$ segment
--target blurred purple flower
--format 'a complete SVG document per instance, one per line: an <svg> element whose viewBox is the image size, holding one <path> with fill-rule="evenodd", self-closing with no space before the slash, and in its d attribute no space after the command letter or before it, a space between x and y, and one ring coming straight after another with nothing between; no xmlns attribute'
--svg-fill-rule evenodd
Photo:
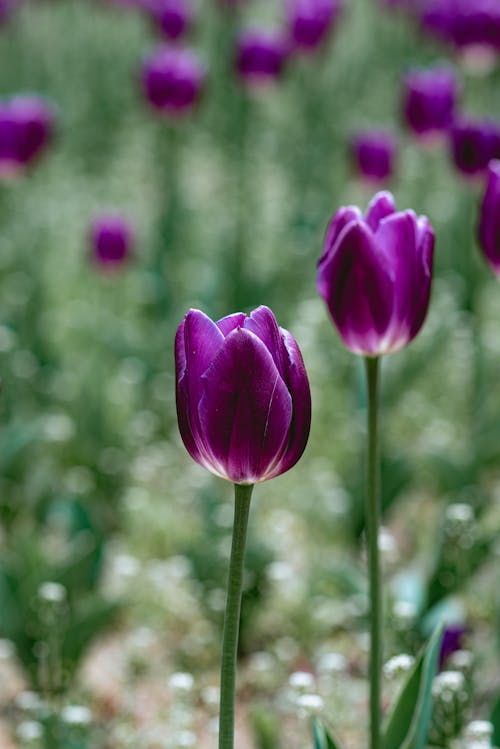
<svg viewBox="0 0 500 749"><path fill-rule="evenodd" d="M439 669L442 669L450 655L461 649L464 637L467 632L467 628L461 624L452 624L445 626L441 643L441 647L439 655Z"/></svg>
<svg viewBox="0 0 500 749"><path fill-rule="evenodd" d="M488 175L486 187L480 208L479 226L478 229L480 246L484 256L495 274L500 278L500 161L494 160L489 163L488 170Z"/></svg>
<svg viewBox="0 0 500 749"><path fill-rule="evenodd" d="M288 0L287 14L293 48L309 51L314 49L324 41L335 23L341 10L341 0Z"/></svg>
<svg viewBox="0 0 500 749"><path fill-rule="evenodd" d="M131 257L134 240L134 232L129 222L120 214L103 214L93 220L90 230L90 236L91 256L94 262L104 270L116 270L122 267Z"/></svg>
<svg viewBox="0 0 500 749"><path fill-rule="evenodd" d="M272 478L290 469L302 455L308 439L311 415L311 401L308 379L299 348L289 332L279 327L271 310L261 305L248 316L242 313L231 314L215 323L201 311L191 309L178 328L175 344L177 414L180 432L186 448L195 461L213 473L237 484L252 484Z"/></svg>
<svg viewBox="0 0 500 749"><path fill-rule="evenodd" d="M246 30L241 33L237 41L236 58L236 68L238 73L249 85L256 86L269 83L279 77L283 70L285 62L290 51L289 45L286 41L281 31L267 30Z"/></svg>
<svg viewBox="0 0 500 749"><path fill-rule="evenodd" d="M50 140L53 133L55 120L53 108L42 98L32 95L17 95L12 98L0 101L0 178L14 176L21 172L37 159Z"/></svg>
<svg viewBox="0 0 500 749"><path fill-rule="evenodd" d="M460 88L456 75L451 68L443 66L436 66L432 68L412 71L404 77L403 110L404 118L409 128L418 135L426 135L446 130L452 124L456 102L459 94Z"/></svg>
<svg viewBox="0 0 500 749"><path fill-rule="evenodd" d="M486 120L461 119L452 126L450 134L452 157L456 168L465 175L472 176L484 173L490 160L500 158L500 125L494 122Z"/></svg>
<svg viewBox="0 0 500 749"><path fill-rule="evenodd" d="M395 137L389 132L377 130L368 130L359 132L351 140L351 152L355 168L361 177L372 183L380 183L389 179L393 173L397 147Z"/></svg>
<svg viewBox="0 0 500 749"><path fill-rule="evenodd" d="M0 27L5 24L8 20L12 12L19 3L19 0L0 0Z"/></svg>
<svg viewBox="0 0 500 749"><path fill-rule="evenodd" d="M320 295L326 302L332 318L346 346L355 353L373 357L399 350L410 342L419 332L427 313L430 297L434 243L434 233L426 217L417 217L413 211L397 212L391 193L381 192L374 197L364 217L356 206L342 207L334 216L327 230L323 253L318 266L317 287Z"/></svg>
<svg viewBox="0 0 500 749"><path fill-rule="evenodd" d="M167 39L176 40L183 36L188 30L192 21L192 8L190 0L149 0L149 9L154 22L158 29Z"/></svg>
<svg viewBox="0 0 500 749"><path fill-rule="evenodd" d="M497 0L429 0L424 5L421 15L421 23L424 28L437 37L461 50L473 47L483 47L498 51L500 47L500 6Z"/></svg>
<svg viewBox="0 0 500 749"><path fill-rule="evenodd" d="M141 78L144 93L152 107L163 114L174 117L190 112L199 99L205 81L206 71L204 66L196 54L190 50L167 46L160 46L143 63Z"/></svg>

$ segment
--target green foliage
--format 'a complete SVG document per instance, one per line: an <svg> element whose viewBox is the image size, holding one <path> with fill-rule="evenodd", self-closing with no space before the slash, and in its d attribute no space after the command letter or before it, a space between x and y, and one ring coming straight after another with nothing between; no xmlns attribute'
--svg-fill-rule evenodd
<svg viewBox="0 0 500 749"><path fill-rule="evenodd" d="M399 695L388 717L384 730L383 745L384 749L425 749L427 734L432 708L432 683L437 671L439 653L443 632L443 626L438 626L426 645L422 650Z"/></svg>
<svg viewBox="0 0 500 749"><path fill-rule="evenodd" d="M334 740L332 736L322 722L318 719L314 719L312 724L313 728L314 749L342 749L341 744L336 740Z"/></svg>

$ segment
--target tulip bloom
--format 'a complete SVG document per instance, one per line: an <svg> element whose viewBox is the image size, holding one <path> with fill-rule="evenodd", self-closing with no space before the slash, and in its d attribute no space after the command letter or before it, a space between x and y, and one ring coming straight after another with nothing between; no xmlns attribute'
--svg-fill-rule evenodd
<svg viewBox="0 0 500 749"><path fill-rule="evenodd" d="M173 117L190 112L200 96L206 75L205 68L193 51L176 47L162 46L145 59L142 70L142 85L144 93L152 107L162 114Z"/></svg>
<svg viewBox="0 0 500 749"><path fill-rule="evenodd" d="M17 175L36 160L48 143L52 135L54 126L54 114L52 109L44 100L39 97L28 95L19 95L7 100L0 101L0 177L8 177Z"/></svg>
<svg viewBox="0 0 500 749"><path fill-rule="evenodd" d="M404 79L403 110L404 118L409 128L416 134L420 136L447 130L452 123L456 101L459 93L459 84L453 71L450 67L437 66L426 70L416 70L409 73Z"/></svg>
<svg viewBox="0 0 500 749"><path fill-rule="evenodd" d="M359 175L368 182L375 183L380 183L390 178L393 172L396 153L396 142L394 137L388 132L371 130L357 133L353 138L351 144L351 151L354 165Z"/></svg>
<svg viewBox="0 0 500 749"><path fill-rule="evenodd" d="M91 257L103 270L115 270L123 266L129 259L132 252L133 238L133 229L123 216L116 214L99 215L93 222L90 231Z"/></svg>
<svg viewBox="0 0 500 749"><path fill-rule="evenodd" d="M188 30L192 20L192 10L190 0L150 0L150 11L155 24L162 34L168 39L174 40L178 39L185 34Z"/></svg>
<svg viewBox="0 0 500 749"><path fill-rule="evenodd" d="M248 317L242 313L236 313L215 322L199 310L190 310L178 329L175 344L177 409L180 432L185 445L192 458L213 473L237 484L254 484L277 476L291 468L299 459L305 448L310 428L311 402L308 380L299 348L289 332L279 327L270 309L261 305Z"/></svg>
<svg viewBox="0 0 500 749"><path fill-rule="evenodd" d="M488 165L488 178L485 193L481 204L479 226L479 242L484 256L496 275L500 278L500 161L494 160Z"/></svg>
<svg viewBox="0 0 500 749"><path fill-rule="evenodd" d="M471 119L464 119L455 123L450 131L452 157L457 169L467 176L473 176L485 172L491 160L500 158L500 125L490 121L475 121Z"/></svg>
<svg viewBox="0 0 500 749"><path fill-rule="evenodd" d="M397 212L392 195L382 191L374 197L365 216L355 206L343 207L334 216L327 230L323 253L319 263L317 285L319 293L327 304L333 320L346 346L355 353L373 357L399 350L408 344L418 334L427 313L430 297L434 241L433 231L426 217L417 217L413 211Z"/></svg>
<svg viewBox="0 0 500 749"><path fill-rule="evenodd" d="M288 7L288 21L292 42L295 48L306 51L310 51L318 47L326 38L336 21L341 9L340 0L289 0Z"/></svg>
<svg viewBox="0 0 500 749"><path fill-rule="evenodd" d="M430 0L424 7L421 16L422 26L431 33L461 51L466 51L472 49L481 49L495 51L500 50L500 9L497 0Z"/></svg>
<svg viewBox="0 0 500 749"><path fill-rule="evenodd" d="M289 47L281 33L269 30L247 30L241 33L237 41L236 58L236 68L239 75L246 83L252 86L257 86L270 83L279 77L283 70L285 62L289 53Z"/></svg>

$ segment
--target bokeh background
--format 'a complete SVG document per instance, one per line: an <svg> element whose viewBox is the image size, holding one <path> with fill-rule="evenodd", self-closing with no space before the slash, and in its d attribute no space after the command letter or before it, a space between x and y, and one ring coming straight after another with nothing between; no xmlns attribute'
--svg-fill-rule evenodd
<svg viewBox="0 0 500 749"><path fill-rule="evenodd" d="M445 673L460 674L437 685L432 745L450 748L471 719L492 719L500 742L499 692L500 598L498 584L500 461L500 288L477 247L476 228L485 174L468 179L455 168L446 136L425 144L410 134L402 119L402 77L410 68L447 61L461 82L460 112L500 122L500 67L495 56L468 56L423 32L411 11L370 0L346 0L325 43L305 55L293 49L279 76L260 86L235 72L235 37L243 28L286 29L286 15L279 0L224 5L212 0L193 2L193 23L181 40L165 41L145 8L96 0L21 0L10 8L0 29L0 94L5 102L18 93L40 95L51 108L54 123L50 142L34 162L0 181L0 687L2 747L10 749L173 749L215 746L219 653L232 515L232 488L192 463L179 438L175 413L173 343L174 332L190 306L215 317L267 303L300 343L311 380L314 419L307 452L293 471L256 489L253 501L242 619L238 749L299 749L311 745L309 713L319 712L353 748L366 743L360 714L366 711L367 600L363 552L363 444L365 408L361 362L344 349L315 290L316 264L329 218L340 205L366 205L376 189L391 189L399 207L428 215L436 231L435 279L429 319L412 347L383 361L383 548L386 579L386 703L391 700L409 663L402 655L414 656L440 614L459 631L461 649ZM144 59L160 44L193 48L206 68L206 80L196 105L181 115L158 111L148 102L141 84ZM358 131L389 131L398 149L391 172L375 184L355 168L350 143ZM111 212L131 224L132 247L123 262L101 262L92 243L92 223Z"/></svg>

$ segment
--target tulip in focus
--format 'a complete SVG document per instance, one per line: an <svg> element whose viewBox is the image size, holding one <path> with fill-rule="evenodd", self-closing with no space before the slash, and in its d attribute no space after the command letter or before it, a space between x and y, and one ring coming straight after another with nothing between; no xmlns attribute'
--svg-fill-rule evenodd
<svg viewBox="0 0 500 749"><path fill-rule="evenodd" d="M455 107L459 92L459 83L451 67L437 66L432 68L412 71L404 78L403 109L404 118L409 128L418 136L426 136L447 130L452 123Z"/></svg>
<svg viewBox="0 0 500 749"><path fill-rule="evenodd" d="M407 345L418 334L427 313L430 298L434 242L434 234L427 217L417 217L413 211L397 212L391 193L381 192L374 197L365 215L355 206L342 207L334 216L327 230L323 252L318 268L317 287L346 346L354 353L374 357L396 351Z"/></svg>
<svg viewBox="0 0 500 749"><path fill-rule="evenodd" d="M91 226L90 233L91 256L94 262L104 270L116 270L120 268L130 259L134 238L132 227L123 216L116 214L106 214L95 218Z"/></svg>
<svg viewBox="0 0 500 749"><path fill-rule="evenodd" d="M450 132L452 156L456 168L466 176L474 176L485 172L491 160L500 158L500 125L491 121L478 121L470 119L462 119L454 124Z"/></svg>
<svg viewBox="0 0 500 749"><path fill-rule="evenodd" d="M18 95L10 99L0 101L0 178L6 178L16 176L37 160L51 139L54 127L54 111L42 98L30 95Z"/></svg>
<svg viewBox="0 0 500 749"><path fill-rule="evenodd" d="M379 184L389 179L393 173L396 154L396 141L392 134L384 131L371 130L357 133L353 138L351 144L352 157L356 170L360 176L368 182L374 184Z"/></svg>
<svg viewBox="0 0 500 749"><path fill-rule="evenodd" d="M182 49L177 47L161 46L144 61L141 78L144 93L151 106L160 113L172 117L180 116L192 110L199 98L204 84L206 73L205 68L195 53L187 49Z"/></svg>
<svg viewBox="0 0 500 749"><path fill-rule="evenodd" d="M237 41L236 60L236 68L240 77L250 86L258 86L270 83L279 77L282 72L289 53L289 47L281 32L269 30L247 30L241 33Z"/></svg>
<svg viewBox="0 0 500 749"><path fill-rule="evenodd" d="M500 161L492 160L488 167L488 176L486 188L482 201L480 209L479 230L479 243L485 258L498 278L500 278Z"/></svg>
<svg viewBox="0 0 500 749"><path fill-rule="evenodd" d="M336 21L341 10L340 0L288 0L288 21L292 42L295 48L307 51L315 49L325 40Z"/></svg>
<svg viewBox="0 0 500 749"><path fill-rule="evenodd" d="M308 380L300 350L289 332L279 327L271 310L263 305L250 314L236 313L215 322L199 310L190 310L178 329L175 344L177 413L182 439L192 458L211 472L236 484L249 485L275 477L290 469L302 455L308 439L311 415L311 400Z"/></svg>
<svg viewBox="0 0 500 749"><path fill-rule="evenodd" d="M167 39L174 40L178 39L184 35L188 30L192 20L192 10L190 0L150 0L150 12L156 26L159 30Z"/></svg>

